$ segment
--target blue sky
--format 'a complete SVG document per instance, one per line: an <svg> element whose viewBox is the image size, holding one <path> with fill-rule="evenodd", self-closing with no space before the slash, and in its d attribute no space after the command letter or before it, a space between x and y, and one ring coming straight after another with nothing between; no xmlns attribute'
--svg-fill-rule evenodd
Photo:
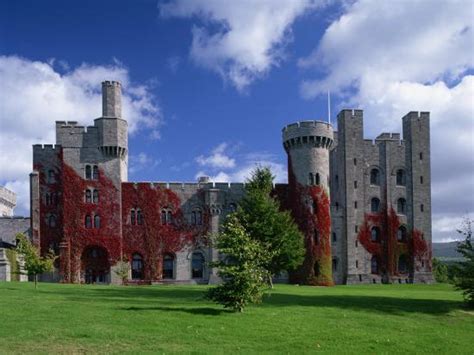
<svg viewBox="0 0 474 355"><path fill-rule="evenodd" d="M469 1L336 1L286 0L262 1L174 0L170 1L3 1L0 5L0 78L5 90L1 91L0 183L19 193L18 213L27 213L27 176L31 166L31 143L54 143L54 120L77 120L88 125L100 114L100 81L107 79L121 80L124 86L124 113L130 124L130 180L194 181L197 175L206 174L217 180L243 180L255 163L270 164L280 182L286 179L286 160L281 144L281 129L285 124L302 119L327 119L326 91L331 89L333 118L341 107L364 108L366 137L373 138L381 131L400 131L402 115L411 110L432 111L434 236L438 240L449 238L462 215L473 214L474 177L473 114L473 3ZM12 145L17 147L16 159L10 159ZM440 148L447 141L454 142L447 148Z"/></svg>

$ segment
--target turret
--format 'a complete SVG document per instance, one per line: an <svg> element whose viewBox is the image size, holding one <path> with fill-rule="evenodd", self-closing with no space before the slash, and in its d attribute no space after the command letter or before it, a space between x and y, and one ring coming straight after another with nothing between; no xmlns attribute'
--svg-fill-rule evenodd
<svg viewBox="0 0 474 355"><path fill-rule="evenodd" d="M305 237L306 256L303 264L293 277L294 282L317 285L324 285L328 286L333 284L332 273L331 243L330 236L331 226L329 192L329 151L333 144L333 127L328 123L317 121L303 121L288 125L283 130L283 145L288 155L289 204L296 222Z"/></svg>
<svg viewBox="0 0 474 355"><path fill-rule="evenodd" d="M102 117L122 118L121 93L121 86L120 82L114 81L103 81L102 84L102 104L103 102L102 111Z"/></svg>

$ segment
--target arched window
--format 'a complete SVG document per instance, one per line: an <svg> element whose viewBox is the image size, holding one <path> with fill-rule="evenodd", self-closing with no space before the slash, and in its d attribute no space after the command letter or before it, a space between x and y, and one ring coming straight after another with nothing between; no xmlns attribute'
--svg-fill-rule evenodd
<svg viewBox="0 0 474 355"><path fill-rule="evenodd" d="M85 218L85 227L88 228L92 228L92 220L90 215L86 215Z"/></svg>
<svg viewBox="0 0 474 355"><path fill-rule="evenodd" d="M143 259L141 255L137 253L134 253L132 257L132 279L135 280L139 280L143 279Z"/></svg>
<svg viewBox="0 0 474 355"><path fill-rule="evenodd" d="M97 204L99 201L99 191L95 189L94 191L93 189L93 203Z"/></svg>
<svg viewBox="0 0 474 355"><path fill-rule="evenodd" d="M55 227L56 225L56 217L54 215L50 215L48 219L48 223L49 227Z"/></svg>
<svg viewBox="0 0 474 355"><path fill-rule="evenodd" d="M406 178L405 171L402 169L398 169L396 175L396 184L399 186L405 186L406 184Z"/></svg>
<svg viewBox="0 0 474 355"><path fill-rule="evenodd" d="M332 271L335 272L337 271L338 267L338 262L337 258L333 258L332 261Z"/></svg>
<svg viewBox="0 0 474 355"><path fill-rule="evenodd" d="M204 257L202 253L198 252L194 252L192 255L192 278L203 278L204 270Z"/></svg>
<svg viewBox="0 0 474 355"><path fill-rule="evenodd" d="M165 254L163 260L163 270L162 274L164 279L173 279L174 277L174 256L170 254Z"/></svg>
<svg viewBox="0 0 474 355"><path fill-rule="evenodd" d="M309 185L314 185L314 177L313 173L309 173Z"/></svg>
<svg viewBox="0 0 474 355"><path fill-rule="evenodd" d="M380 229L379 227L372 227L371 232L371 241L374 242L380 242L381 238L381 234Z"/></svg>
<svg viewBox="0 0 474 355"><path fill-rule="evenodd" d="M93 168L93 174L92 179L94 180L98 180L99 178L99 170L97 165L94 165Z"/></svg>
<svg viewBox="0 0 474 355"><path fill-rule="evenodd" d="M407 230L405 226L400 226L397 231L397 238L398 242L406 242L407 240Z"/></svg>
<svg viewBox="0 0 474 355"><path fill-rule="evenodd" d="M315 181L316 185L320 185L320 174L318 173L316 173Z"/></svg>
<svg viewBox="0 0 474 355"><path fill-rule="evenodd" d="M193 225L202 225L202 211L199 209L195 209L192 213L192 221L191 221Z"/></svg>
<svg viewBox="0 0 474 355"><path fill-rule="evenodd" d="M397 202L397 213L402 214L406 214L406 200L403 198L399 198Z"/></svg>
<svg viewBox="0 0 474 355"><path fill-rule="evenodd" d="M167 209L162 209L161 214L161 223L164 225L173 223L172 222L172 215L171 210Z"/></svg>
<svg viewBox="0 0 474 355"><path fill-rule="evenodd" d="M137 223L138 225L142 225L143 223L143 215L140 209L138 209L136 213L137 213Z"/></svg>
<svg viewBox="0 0 474 355"><path fill-rule="evenodd" d="M161 224L163 225L167 224L167 211L163 209L161 212Z"/></svg>
<svg viewBox="0 0 474 355"><path fill-rule="evenodd" d="M100 228L100 217L99 215L95 215L94 218L94 228Z"/></svg>
<svg viewBox="0 0 474 355"><path fill-rule="evenodd" d="M131 209L130 214L130 223L131 225L135 225L136 223L136 213L134 209Z"/></svg>
<svg viewBox="0 0 474 355"><path fill-rule="evenodd" d="M371 170L370 175L370 184L373 185L379 186L380 184L380 171L377 169L375 168Z"/></svg>
<svg viewBox="0 0 474 355"><path fill-rule="evenodd" d="M87 189L85 192L85 199L86 203L91 203L91 190Z"/></svg>
<svg viewBox="0 0 474 355"><path fill-rule="evenodd" d="M377 274L379 273L378 266L378 260L376 256L372 256L371 261L371 273L373 274Z"/></svg>
<svg viewBox="0 0 474 355"><path fill-rule="evenodd" d="M92 178L92 169L90 165L86 165L85 170L85 177L87 180L91 180Z"/></svg>
<svg viewBox="0 0 474 355"><path fill-rule="evenodd" d="M379 212L380 208L380 200L376 197L375 197L371 199L371 212Z"/></svg>
<svg viewBox="0 0 474 355"><path fill-rule="evenodd" d="M404 255L400 255L400 256L398 259L398 272L401 273L406 273L407 271L408 266L407 263L407 257Z"/></svg>
<svg viewBox="0 0 474 355"><path fill-rule="evenodd" d="M49 170L48 173L48 183L54 183L55 181L55 174L54 170Z"/></svg>

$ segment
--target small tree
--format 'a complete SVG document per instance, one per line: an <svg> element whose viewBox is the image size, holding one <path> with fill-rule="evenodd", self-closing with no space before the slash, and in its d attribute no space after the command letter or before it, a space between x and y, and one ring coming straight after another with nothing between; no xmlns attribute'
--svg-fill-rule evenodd
<svg viewBox="0 0 474 355"><path fill-rule="evenodd" d="M304 238L294 221L291 215L288 211L281 211L279 202L271 196L273 188L273 181L274 177L268 167L257 167L252 173L251 178L247 181L246 188L246 194L242 200L237 211L237 217L251 238L264 244L268 245L273 254L272 258L268 261L265 267L269 272L268 282L272 288L272 277L284 270L293 270L302 264L305 255Z"/></svg>
<svg viewBox="0 0 474 355"><path fill-rule="evenodd" d="M32 244L28 238L24 234L20 233L16 235L17 245L16 249L19 254L23 255L24 259L24 268L28 275L32 275L34 279L35 289L37 289L37 283L38 275L43 273L52 271L54 262L57 257L54 255L54 251L50 250L45 257L41 257L38 248Z"/></svg>
<svg viewBox="0 0 474 355"><path fill-rule="evenodd" d="M129 263L124 259L118 262L115 267L114 272L117 276L121 279L122 285L126 285L125 284L128 279L129 273Z"/></svg>
<svg viewBox="0 0 474 355"><path fill-rule="evenodd" d="M462 229L457 231L466 238L464 241L459 243L458 246L457 251L463 256L464 260L458 264L456 274L455 280L454 280L456 288L463 291L463 294L469 306L474 307L474 247L472 243L472 220L466 218Z"/></svg>
<svg viewBox="0 0 474 355"><path fill-rule="evenodd" d="M270 260L272 255L268 248L250 237L235 214L230 214L224 224L222 233L217 238L216 246L226 259L217 262L211 263L211 266L219 269L219 276L223 279L223 283L215 287L208 290L206 297L211 300L235 311L242 312L249 303L260 303L267 283L265 281L268 277L268 272L264 266Z"/></svg>
<svg viewBox="0 0 474 355"><path fill-rule="evenodd" d="M436 281L436 282L440 283L444 283L448 282L448 269L447 265L440 261L436 258L433 258L432 262L433 264L433 274Z"/></svg>

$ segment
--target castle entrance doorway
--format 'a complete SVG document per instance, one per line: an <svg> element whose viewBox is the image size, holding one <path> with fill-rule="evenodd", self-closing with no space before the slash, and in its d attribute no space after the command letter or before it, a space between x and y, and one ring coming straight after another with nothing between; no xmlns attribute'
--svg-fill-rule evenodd
<svg viewBox="0 0 474 355"><path fill-rule="evenodd" d="M100 283L110 283L110 265L109 261L108 252L104 248L93 246L85 249L82 255L81 260L81 270L83 275L83 279L85 283L91 284Z"/></svg>

